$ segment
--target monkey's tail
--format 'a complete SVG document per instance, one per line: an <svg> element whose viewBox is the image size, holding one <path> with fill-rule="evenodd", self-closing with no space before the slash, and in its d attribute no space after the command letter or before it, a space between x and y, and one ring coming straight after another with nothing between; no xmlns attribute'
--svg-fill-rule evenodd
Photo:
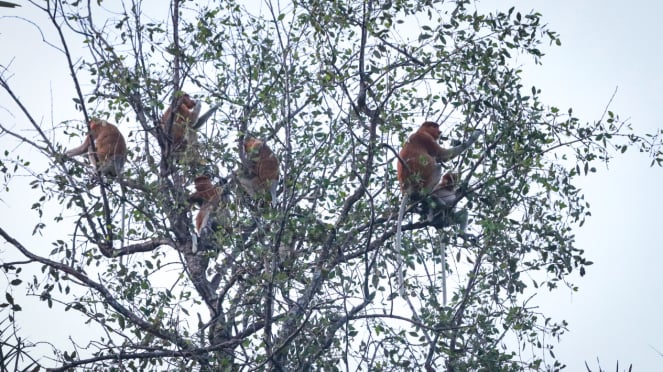
<svg viewBox="0 0 663 372"><path fill-rule="evenodd" d="M397 225L396 238L396 253L395 251L397 262L397 282L399 294L401 297L405 297L404 276L403 272L405 268L403 264L402 252L402 223L407 202L409 198L407 193L404 193L402 197L399 213Z"/></svg>
<svg viewBox="0 0 663 372"><path fill-rule="evenodd" d="M197 233L193 232L191 233L192 245L192 253L195 254L197 253L198 247L198 237Z"/></svg>
<svg viewBox="0 0 663 372"><path fill-rule="evenodd" d="M122 218L121 229L121 237L122 235L121 244L121 248L123 248L125 243L125 238L126 238L125 234L126 230L126 202L127 204L125 186L123 182L120 182L121 193L122 201L122 213L121 220Z"/></svg>
<svg viewBox="0 0 663 372"><path fill-rule="evenodd" d="M272 208L276 208L277 206L277 192L278 180L273 180L271 183L270 187L271 205Z"/></svg>
<svg viewBox="0 0 663 372"><path fill-rule="evenodd" d="M123 249L125 245L125 240L126 210L126 202L127 204L126 195L124 181L120 178L118 178L118 182L120 186L121 198L121 238L120 249ZM121 256L120 258L120 263L123 264Z"/></svg>
<svg viewBox="0 0 663 372"><path fill-rule="evenodd" d="M442 264L442 270L441 274L442 284L443 306L447 306L447 298L446 263L446 244L442 236L443 232L442 229L437 229L438 233L438 239L440 247L440 251Z"/></svg>

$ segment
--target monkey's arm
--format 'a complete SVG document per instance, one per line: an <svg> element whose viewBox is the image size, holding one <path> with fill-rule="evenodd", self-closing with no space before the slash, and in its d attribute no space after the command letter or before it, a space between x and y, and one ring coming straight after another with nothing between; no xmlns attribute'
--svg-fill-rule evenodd
<svg viewBox="0 0 663 372"><path fill-rule="evenodd" d="M193 108L189 113L188 118L188 125L195 129L195 124L197 124L197 120L199 116L201 109L201 105L200 101L196 101L195 105Z"/></svg>
<svg viewBox="0 0 663 372"><path fill-rule="evenodd" d="M202 193L204 192L196 191L189 196L188 201L193 204L195 204L199 206L203 204L206 199L204 194Z"/></svg>
<svg viewBox="0 0 663 372"><path fill-rule="evenodd" d="M88 150L90 146L90 137L91 136L87 135L83 144L78 147L71 149L66 151L65 154L66 155L71 157L81 155L88 152Z"/></svg>
<svg viewBox="0 0 663 372"><path fill-rule="evenodd" d="M474 144L474 143L483 132L483 131L479 130L475 130L467 141L449 149L440 148L440 152L436 155L436 160L440 162L445 162L457 156L466 150Z"/></svg>
<svg viewBox="0 0 663 372"><path fill-rule="evenodd" d="M220 106L220 104L217 104L211 108L205 113L199 117L197 121L191 123L193 129L197 129L204 125L205 123Z"/></svg>

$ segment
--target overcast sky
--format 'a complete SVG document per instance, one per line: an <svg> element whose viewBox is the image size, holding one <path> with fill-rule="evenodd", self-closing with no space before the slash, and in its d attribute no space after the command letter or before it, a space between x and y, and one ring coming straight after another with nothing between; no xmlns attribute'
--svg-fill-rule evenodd
<svg viewBox="0 0 663 372"><path fill-rule="evenodd" d="M583 179L580 184L591 207L592 216L577 233L577 247L585 250L588 258L595 263L583 278L572 278L579 288L576 294L564 289L538 297L543 313L557 319L567 319L570 331L556 348L556 356L568 366L569 371L583 371L585 359L596 370L598 356L604 369L614 372L617 359L622 369L632 362L635 371L663 371L663 309L663 251L660 244L662 227L660 213L663 208L663 169L656 167L650 169L648 158L631 148L625 155L616 157L608 167L598 167L598 173ZM614 90L619 89L609 109L628 119L637 133L653 132L663 127L663 52L661 38L663 27L660 17L663 12L663 2L642 0L631 1L557 0L553 1L498 1L526 9L534 8L542 14L546 22L561 35L562 47L548 47L542 66L524 65L525 86L534 85L542 89L542 102L564 109L572 106L576 116L588 122L600 117ZM495 0L480 4L480 9L493 7Z"/></svg>
<svg viewBox="0 0 663 372"><path fill-rule="evenodd" d="M587 276L571 278L580 289L576 294L563 288L551 294L541 293L536 297L543 313L557 320L567 319L570 331L556 348L556 356L572 371L584 370L585 359L596 370L598 356L603 368L612 371L617 360L622 367L632 363L635 371L656 371L663 368L663 300L663 251L660 246L661 224L659 214L663 207L663 169L650 167L648 158L632 148L626 155L615 158L608 168L600 167L597 173L581 180L580 184L591 207L592 216L577 233L577 244L595 264L587 269ZM523 10L534 8L543 13L545 22L561 34L562 47L546 47L542 66L534 66L529 59L522 61L526 86L534 85L541 89L543 102L564 109L573 106L575 115L585 121L599 119L616 87L617 93L610 109L631 122L636 133L652 132L662 127L663 107L663 53L661 44L663 4L656 1L606 1L590 0L506 1L490 0L478 4L480 11L513 4ZM11 56L17 56L13 69L17 74L15 81L25 82L28 76L35 83L19 85L19 94L30 98L31 110L46 115L36 120L61 121L63 108L37 108L37 104L50 107L50 95L58 96L60 81L67 81L68 76L56 76L52 71L63 71L59 55L45 48L34 28L4 19L0 24L1 63L6 64ZM0 206L0 226L17 219L16 202L4 201ZM6 96L0 94L0 120L24 120L19 117L11 119L5 109L10 106L16 115L20 115L6 100ZM67 320L63 317L56 323L66 329ZM25 8L12 14L25 14ZM7 146L0 141L0 149L5 150ZM30 235L27 229L18 236ZM3 8L0 15L11 13ZM36 322L35 327L44 327Z"/></svg>

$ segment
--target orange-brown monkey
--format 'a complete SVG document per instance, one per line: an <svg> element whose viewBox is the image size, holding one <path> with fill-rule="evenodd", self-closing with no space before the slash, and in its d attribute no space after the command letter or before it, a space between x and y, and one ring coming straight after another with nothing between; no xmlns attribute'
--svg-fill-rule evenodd
<svg viewBox="0 0 663 372"><path fill-rule="evenodd" d="M189 201L200 205L201 207L196 217L196 231L199 236L202 229L207 226L210 214L217 205L221 201L222 193L220 189L212 184L210 178L205 175L194 178L196 192L190 195Z"/></svg>
<svg viewBox="0 0 663 372"><path fill-rule="evenodd" d="M197 236L193 236L193 243L192 250L195 254L197 250L197 237L202 235L204 229L210 225L212 233L214 232L219 224L227 222L222 220L216 220L210 221L210 218L224 201L224 193L221 187L213 185L209 176L203 175L195 178L194 182L196 191L189 196L189 201L201 205L195 220L195 225Z"/></svg>
<svg viewBox="0 0 663 372"><path fill-rule="evenodd" d="M255 138L249 138L244 141L244 149L246 156L246 164L243 164L243 170L238 176L240 184L250 197L271 201L273 206L276 201L276 191L279 175L279 160L269 147L262 141Z"/></svg>
<svg viewBox="0 0 663 372"><path fill-rule="evenodd" d="M87 152L89 161L93 168L103 176L119 178L123 198L125 192L121 177L123 166L126 160L127 150L126 143L123 136L116 126L104 120L94 118L89 121L89 132L82 145L64 152L68 156L76 156L81 155ZM125 203L122 203L122 220L121 235L123 240L125 235ZM94 142L94 150L91 143Z"/></svg>
<svg viewBox="0 0 663 372"><path fill-rule="evenodd" d="M66 151L64 155L71 156L76 156L81 155L87 152L91 165L103 175L117 177L121 174L123 166L126 160L127 148L124 138L116 126L104 120L98 119L92 119L89 123L90 132L86 137L82 145L73 149ZM94 140L94 146L96 150L96 155L93 149L91 140Z"/></svg>
<svg viewBox="0 0 663 372"><path fill-rule="evenodd" d="M186 92L177 101L174 107L175 114L173 119L173 106L169 107L164 113L161 119L161 127L167 137L171 139L173 152L178 153L182 153L186 150L187 146L194 146L197 142L196 126L201 108L201 103L192 99ZM172 119L172 128L169 127Z"/></svg>
<svg viewBox="0 0 663 372"><path fill-rule="evenodd" d="M475 131L471 136L467 142L449 149L442 148L437 142L441 133L439 129L439 124L426 120L416 132L411 135L400 152L400 157L405 164L399 161L397 165L398 178L401 190L404 194L413 195L424 193L431 193L441 178L440 164L449 160L457 156L471 146L476 140L482 131Z"/></svg>
<svg viewBox="0 0 663 372"><path fill-rule="evenodd" d="M441 164L457 156L470 147L478 138L483 131L475 130L466 142L448 149L442 148L437 142L441 133L439 129L439 124L429 121L425 121L416 132L411 135L400 151L400 159L397 165L398 180L403 194L399 213L396 237L398 269L399 287L400 295L404 295L401 249L402 221L408 199L413 199L430 194L436 190L441 177Z"/></svg>

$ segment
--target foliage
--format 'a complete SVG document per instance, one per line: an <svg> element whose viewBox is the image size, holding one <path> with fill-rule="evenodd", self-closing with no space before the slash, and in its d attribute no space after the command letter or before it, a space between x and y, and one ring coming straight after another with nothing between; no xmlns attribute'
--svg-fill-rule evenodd
<svg viewBox="0 0 663 372"><path fill-rule="evenodd" d="M3 141L17 140L31 153L5 152L0 159L8 196L18 176L30 178L32 208L39 213L56 213L54 221L38 220L33 229L53 240L51 253L23 244L9 226L0 226L0 235L28 260L4 263L5 275L22 278L21 267L40 267L40 276L19 285L49 306L79 313L82 322L96 327L86 340L52 346L56 360L42 365L61 370L78 367L147 370L177 369L374 370L428 369L505 371L561 369L550 342L566 331L566 325L537 312L528 302L533 291L567 285L567 275L591 265L574 241L573 228L582 225L590 210L574 181L633 145L661 164L660 138L638 136L610 110L596 122L584 123L567 111L542 104L537 87L523 87L514 56L529 56L540 63L542 43L560 44L557 34L545 27L540 13L522 13L513 8L481 15L471 1L435 2L424 0L358 1L294 0L286 6L270 0L261 5L224 0L211 4L172 0L169 12L145 1L89 2L54 0L33 3L51 20L48 29L70 69L77 113L57 120L54 137L48 136L20 98L14 92L7 68L3 65L0 85L23 115L16 125L31 127L32 136L3 124ZM446 168L462 171L464 202L471 215L468 235L454 227L436 228L412 212L404 223L403 252L393 251L400 195L394 173L397 150L423 118L441 123L447 139L463 139L476 128L484 131L480 143ZM84 163L62 156L65 148L81 140L90 117L101 117L120 124L131 150L122 180L89 187L91 176ZM242 166L240 145L247 136L263 138L281 159L279 194L274 208L258 204L238 189L233 172ZM200 160L171 157L169 139L159 125L162 113L183 90L217 109L199 133ZM194 252L191 194L195 175L212 174L230 199L215 216L224 226L212 234L202 234ZM397 295L396 270L405 271L406 297ZM405 267L398 268L396 255L402 255ZM39 169L37 158L50 163ZM534 353L519 353L527 346Z"/></svg>

